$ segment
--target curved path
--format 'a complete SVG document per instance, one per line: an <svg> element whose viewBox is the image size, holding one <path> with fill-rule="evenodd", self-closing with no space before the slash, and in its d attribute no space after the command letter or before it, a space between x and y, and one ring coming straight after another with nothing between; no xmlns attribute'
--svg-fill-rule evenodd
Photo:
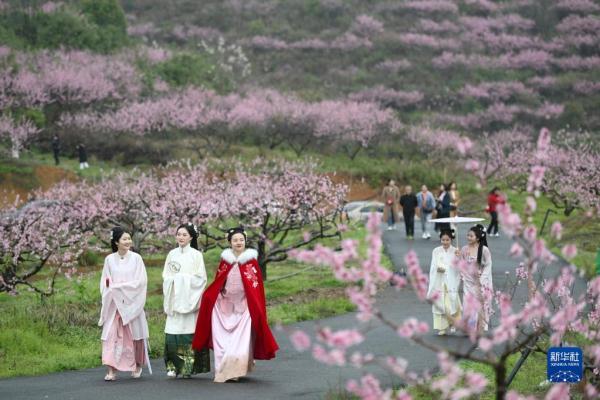
<svg viewBox="0 0 600 400"><path fill-rule="evenodd" d="M236 382L220 384L213 383L210 374L200 375L188 380L167 378L162 360L152 360L154 375L150 376L145 372L140 380L133 380L123 373L118 381L106 383L102 379L106 369L102 368L57 373L39 377L25 377L0 380L0 399L15 400L97 400L142 399L146 400L227 399L263 400L268 399L322 399L328 391L336 392L344 388L346 379L360 377L359 371L349 367L329 367L314 361L309 353L299 353L294 350L284 331L275 331L276 336L281 348L276 359L268 362L258 361L255 371L248 377ZM398 337L391 329L373 321L366 327L369 331L367 338L357 349L366 349L376 355L398 355L408 359L411 369L436 368L435 354ZM409 290L398 292L392 288L385 288L378 299L378 307L391 318L397 321L413 316L431 323L431 306L419 302L413 292ZM384 231L385 249L397 268L401 268L403 258L408 249L413 248L418 254L424 271L428 274L431 251L437 244L437 240L422 240L417 226L417 240L407 241L402 230ZM506 279L506 271L513 271L516 263L509 255L510 241L502 237L493 237L489 242L493 257L493 279L496 288L502 288ZM334 329L346 328L357 323L354 314L352 313L317 321L309 321L288 326L285 330L298 328L310 332L316 324L330 326ZM439 337L431 335L431 340L450 343L454 346L467 348L468 344L465 338L455 336ZM387 384L392 383L393 377L379 369L373 369L374 373ZM580 293L584 288L585 282L578 280L576 290ZM518 292L517 301L523 302L525 293ZM462 228L459 233L461 238L465 237L466 229Z"/></svg>

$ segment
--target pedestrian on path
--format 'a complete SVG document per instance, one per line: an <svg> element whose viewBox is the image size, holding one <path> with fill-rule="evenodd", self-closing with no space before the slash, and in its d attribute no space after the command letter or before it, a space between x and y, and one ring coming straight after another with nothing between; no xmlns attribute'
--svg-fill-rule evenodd
<svg viewBox="0 0 600 400"><path fill-rule="evenodd" d="M237 380L251 371L254 365L254 359L268 360L274 358L276 352L279 348L269 327L267 319L264 286L260 267L257 260L258 255L257 250L246 248L246 234L243 228L239 227L228 230L227 239L231 247L223 251L214 281L206 290L202 298L193 344L194 349L201 350L212 348L214 353L215 382L221 383L230 380Z"/></svg>
<svg viewBox="0 0 600 400"><path fill-rule="evenodd" d="M437 214L436 218L446 218L450 217L451 205L450 207L451 202L450 195L445 184L441 184L439 190L439 194L436 200L436 206ZM450 223L435 223L435 230L441 232L441 230L450 230Z"/></svg>
<svg viewBox="0 0 600 400"><path fill-rule="evenodd" d="M498 220L497 206L501 204L505 204L505 198L500 192L498 187L495 187L489 192L487 201L488 203L487 210L490 214L491 218L491 221L487 229L487 235L499 237L498 229L499 231Z"/></svg>
<svg viewBox="0 0 600 400"><path fill-rule="evenodd" d="M403 216L404 220L407 239L412 240L414 237L414 221L416 210L418 205L417 196L412 192L412 188L409 184L405 188L405 194L401 196L400 200L400 204L402 208Z"/></svg>
<svg viewBox="0 0 600 400"><path fill-rule="evenodd" d="M431 236L429 232L429 227L432 214L435 209L435 199L432 193L428 189L426 185L422 185L421 191L416 195L418 204L417 207L417 213L420 217L422 230L422 239L429 239Z"/></svg>
<svg viewBox="0 0 600 400"><path fill-rule="evenodd" d="M395 225L398 221L398 211L400 195L400 189L396 186L395 182L392 178L384 188L381 195L383 199L384 203L384 212L383 219L387 222L388 226L388 230L395 229Z"/></svg>
<svg viewBox="0 0 600 400"><path fill-rule="evenodd" d="M478 224L469 229L467 236L467 242L469 243L456 253L457 257L467 262L469 266L462 275L463 285L463 303L467 310L467 304L473 304L477 307L471 307L472 312L466 316L469 329L475 329L480 333L488 330L488 324L491 311L493 294L492 271L492 257L487 242L485 229L483 225Z"/></svg>
<svg viewBox="0 0 600 400"><path fill-rule="evenodd" d="M454 217L458 216L458 209L460 202L460 195L458 190L457 189L457 185L454 181L449 184L448 188L448 192L450 196L450 217Z"/></svg>
<svg viewBox="0 0 600 400"><path fill-rule="evenodd" d="M176 239L178 247L169 252L164 265L163 277L164 310L166 314L164 358L168 377L182 376L188 378L197 373L210 372L210 355L208 349L200 351L193 351L191 345L196 326L197 317L201 298L207 283L207 277L202 253L198 250L198 231L196 226L191 223L187 223L179 226L176 231Z"/></svg>
<svg viewBox="0 0 600 400"><path fill-rule="evenodd" d="M461 282L459 270L454 266L457 248L451 245L454 238L454 231L450 230L442 230L440 234L441 246L435 248L432 253L429 278L429 285L427 298L432 300L433 328L439 331L437 335L445 335L450 326L450 332L456 331L452 322L460 320L462 307L458 291Z"/></svg>
<svg viewBox="0 0 600 400"><path fill-rule="evenodd" d="M103 327L102 334L102 364L108 367L104 381L116 381L116 371L131 371L132 378L139 378L142 373L142 366L148 365L151 374L148 353L148 345L149 331L144 309L147 291L147 276L145 266L141 256L131 250L132 244L131 235L120 227L116 227L111 230L110 242L113 253L105 258L100 284L102 303L99 325Z"/></svg>

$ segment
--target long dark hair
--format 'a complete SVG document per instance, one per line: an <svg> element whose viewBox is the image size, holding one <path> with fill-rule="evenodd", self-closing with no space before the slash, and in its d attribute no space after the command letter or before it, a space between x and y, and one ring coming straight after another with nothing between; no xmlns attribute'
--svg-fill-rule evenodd
<svg viewBox="0 0 600 400"><path fill-rule="evenodd" d="M120 239L125 233L129 233L119 226L116 226L111 229L110 245L113 252L117 252L118 250L118 243Z"/></svg>
<svg viewBox="0 0 600 400"><path fill-rule="evenodd" d="M470 229L475 235L478 241L477 264L481 266L483 247L488 247L487 240L487 236L486 231L484 225L478 224L470 228Z"/></svg>
<svg viewBox="0 0 600 400"><path fill-rule="evenodd" d="M198 245L198 235L199 237L197 226L190 222L187 223L179 225L176 231L177 232L182 228L186 229L186 230L192 238L190 245L193 249L199 250Z"/></svg>
<svg viewBox="0 0 600 400"><path fill-rule="evenodd" d="M490 196L491 194L495 194L498 190L499 192L499 188L500 187L496 186L489 192Z"/></svg>
<svg viewBox="0 0 600 400"><path fill-rule="evenodd" d="M444 228L440 230L440 234L439 235L440 239L444 236L448 236L451 240L455 239L455 231L452 229L448 228Z"/></svg>

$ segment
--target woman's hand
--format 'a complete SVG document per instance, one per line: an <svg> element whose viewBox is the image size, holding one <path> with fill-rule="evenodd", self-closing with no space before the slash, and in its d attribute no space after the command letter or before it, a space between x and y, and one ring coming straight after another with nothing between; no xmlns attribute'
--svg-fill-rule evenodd
<svg viewBox="0 0 600 400"><path fill-rule="evenodd" d="M455 250L455 255L456 257L460 257L461 255L461 253L459 249Z"/></svg>

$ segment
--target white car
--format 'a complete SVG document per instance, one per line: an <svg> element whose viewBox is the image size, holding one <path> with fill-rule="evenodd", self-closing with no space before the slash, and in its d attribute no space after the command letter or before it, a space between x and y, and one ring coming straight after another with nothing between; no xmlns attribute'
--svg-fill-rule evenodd
<svg viewBox="0 0 600 400"><path fill-rule="evenodd" d="M373 212L379 213L382 217L385 204L377 201L356 201L345 204L343 208L343 215L350 221L367 221L370 214Z"/></svg>

